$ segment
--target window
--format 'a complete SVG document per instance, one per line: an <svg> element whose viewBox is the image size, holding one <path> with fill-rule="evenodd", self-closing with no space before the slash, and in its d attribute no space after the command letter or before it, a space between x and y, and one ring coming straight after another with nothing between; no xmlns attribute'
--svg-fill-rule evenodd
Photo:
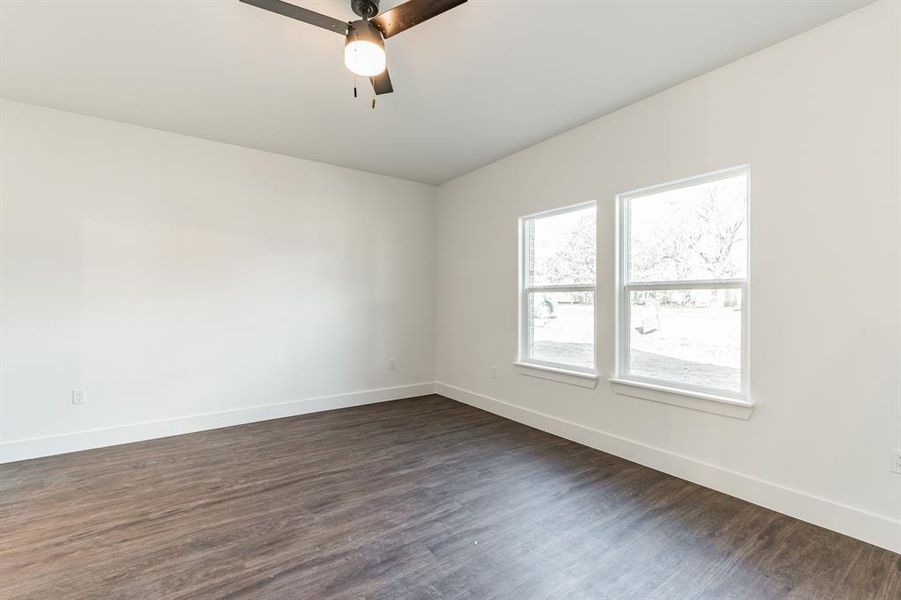
<svg viewBox="0 0 901 600"><path fill-rule="evenodd" d="M595 346L596 239L596 208L593 202L520 218L521 236L520 352L519 361L530 365L556 368L590 374L596 373Z"/></svg>
<svg viewBox="0 0 901 600"><path fill-rule="evenodd" d="M748 397L748 225L749 169L739 168L622 195L619 199L620 236L618 275L619 289L617 312L618 328L617 378L623 380L740 399Z"/></svg>

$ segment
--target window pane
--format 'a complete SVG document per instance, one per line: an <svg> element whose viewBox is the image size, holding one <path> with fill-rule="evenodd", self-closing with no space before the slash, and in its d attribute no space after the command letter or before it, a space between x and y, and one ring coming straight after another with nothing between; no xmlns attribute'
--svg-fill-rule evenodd
<svg viewBox="0 0 901 600"><path fill-rule="evenodd" d="M528 317L529 315L528 358L530 359L574 367L594 371L594 292L556 292L552 293L530 292L529 296Z"/></svg>
<svg viewBox="0 0 901 600"><path fill-rule="evenodd" d="M667 291L633 291L630 295L630 350L630 375L668 382L736 392L741 392L741 371L742 291L738 289L694 289Z"/></svg>
<svg viewBox="0 0 901 600"><path fill-rule="evenodd" d="M747 174L743 173L715 181L629 199L627 205L629 223L628 238L628 276L630 282L727 279L746 278L747 249Z"/></svg>
<svg viewBox="0 0 901 600"><path fill-rule="evenodd" d="M531 262L528 266L528 286L558 284L581 284L594 285L596 276L596 208L591 206L562 214L532 218L527 223L527 234L528 254L531 258Z"/></svg>

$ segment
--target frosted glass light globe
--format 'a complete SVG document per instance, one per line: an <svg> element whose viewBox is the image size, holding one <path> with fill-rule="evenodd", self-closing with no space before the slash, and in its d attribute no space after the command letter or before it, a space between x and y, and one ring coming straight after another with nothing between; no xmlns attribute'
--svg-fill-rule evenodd
<svg viewBox="0 0 901 600"><path fill-rule="evenodd" d="M380 74L386 70L386 55L384 49L375 43L363 40L354 40L346 44L345 49L345 64L349 70L360 76L373 77Z"/></svg>

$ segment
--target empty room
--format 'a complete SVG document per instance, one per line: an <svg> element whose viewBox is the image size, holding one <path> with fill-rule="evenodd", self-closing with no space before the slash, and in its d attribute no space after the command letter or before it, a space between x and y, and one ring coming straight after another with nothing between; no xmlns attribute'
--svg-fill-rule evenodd
<svg viewBox="0 0 901 600"><path fill-rule="evenodd" d="M0 0L0 599L751 600L901 600L901 0Z"/></svg>

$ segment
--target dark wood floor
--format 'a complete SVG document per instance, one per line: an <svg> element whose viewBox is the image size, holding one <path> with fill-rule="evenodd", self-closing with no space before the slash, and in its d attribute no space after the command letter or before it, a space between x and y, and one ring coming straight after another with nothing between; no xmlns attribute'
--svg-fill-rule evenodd
<svg viewBox="0 0 901 600"><path fill-rule="evenodd" d="M0 598L66 598L313 598L626 599L901 598L901 556L454 402L435 396L303 416L0 466Z"/></svg>

